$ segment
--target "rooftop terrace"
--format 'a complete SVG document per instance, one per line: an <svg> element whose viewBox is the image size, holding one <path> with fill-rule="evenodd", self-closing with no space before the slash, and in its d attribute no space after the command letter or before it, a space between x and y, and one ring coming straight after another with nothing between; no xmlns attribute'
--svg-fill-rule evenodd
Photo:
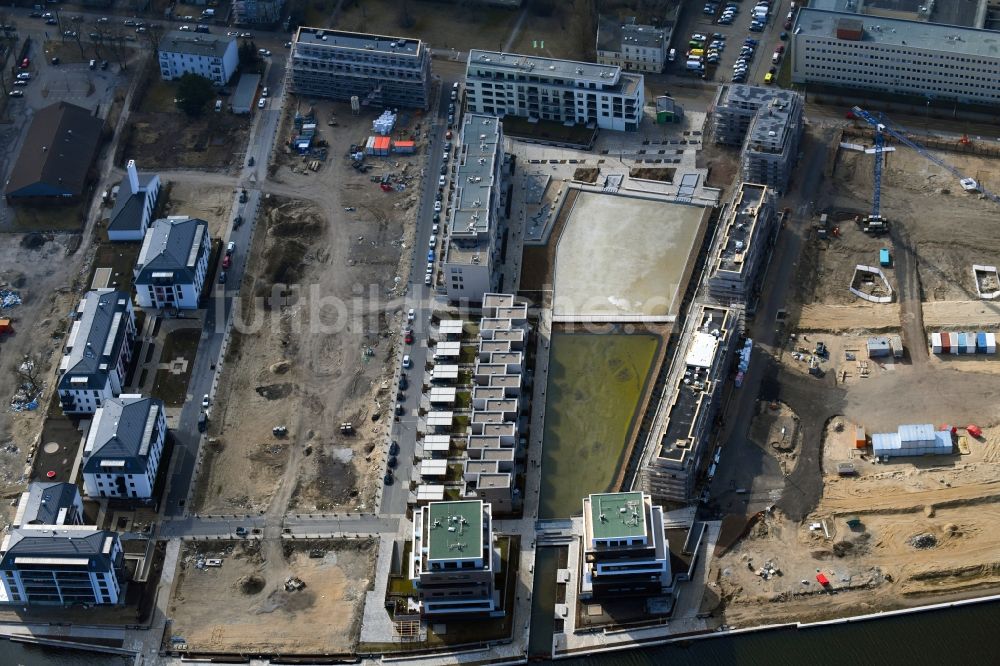
<svg viewBox="0 0 1000 666"><path fill-rule="evenodd" d="M436 502L429 504L427 531L427 536L428 560L447 560L481 558L483 554L483 502L478 500L470 501Z"/></svg>
<svg viewBox="0 0 1000 666"><path fill-rule="evenodd" d="M642 492L623 492L619 493L593 494L589 496L591 527L594 540L637 538L644 537L646 533L645 507Z"/></svg>

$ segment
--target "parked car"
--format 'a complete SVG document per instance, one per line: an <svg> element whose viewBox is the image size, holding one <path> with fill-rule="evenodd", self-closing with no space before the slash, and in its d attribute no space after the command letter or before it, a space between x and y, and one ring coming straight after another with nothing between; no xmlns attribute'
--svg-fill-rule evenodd
<svg viewBox="0 0 1000 666"><path fill-rule="evenodd" d="M207 429L207 424L208 420L206 412L200 412L198 419L198 432L204 433Z"/></svg>
<svg viewBox="0 0 1000 666"><path fill-rule="evenodd" d="M210 403L210 399L208 394L204 394L201 405L202 405L202 408L208 408L208 407Z"/></svg>
<svg viewBox="0 0 1000 666"><path fill-rule="evenodd" d="M428 286L432 285L432 283L433 279L432 274L425 274L424 283Z"/></svg>
<svg viewBox="0 0 1000 666"><path fill-rule="evenodd" d="M439 187L444 187L446 184L446 177L443 172L439 177ZM445 168L447 167L442 167Z"/></svg>
<svg viewBox="0 0 1000 666"><path fill-rule="evenodd" d="M261 109L265 108L266 102L266 98L262 97L259 100L257 105L259 109Z"/></svg>
<svg viewBox="0 0 1000 666"><path fill-rule="evenodd" d="M222 264L222 268L225 269L229 269L231 266L232 262L231 255L226 254L223 259Z"/></svg>
<svg viewBox="0 0 1000 666"><path fill-rule="evenodd" d="M389 450L389 454L394 456L399 454L399 447L397 441L393 440L390 445Z"/></svg>
<svg viewBox="0 0 1000 666"><path fill-rule="evenodd" d="M227 280L227 272L224 270L219 273L218 279L218 283L221 284L225 284Z"/></svg>
<svg viewBox="0 0 1000 666"><path fill-rule="evenodd" d="M404 342L407 344L412 344L414 340L413 331L409 328L405 328L403 334L404 332Z"/></svg>
<svg viewBox="0 0 1000 666"><path fill-rule="evenodd" d="M236 248L236 243L233 241L229 241L227 245L226 252L227 256L233 254Z"/></svg>
<svg viewBox="0 0 1000 666"><path fill-rule="evenodd" d="M407 312L407 321L413 322L415 318L415 310L411 307Z"/></svg>
<svg viewBox="0 0 1000 666"><path fill-rule="evenodd" d="M12 90L7 94L11 97L23 97L25 93L21 90Z"/></svg>
<svg viewBox="0 0 1000 666"><path fill-rule="evenodd" d="M412 367L412 363L411 359L409 355L404 355L402 361L402 367L406 369L410 369Z"/></svg>
<svg viewBox="0 0 1000 666"><path fill-rule="evenodd" d="M441 201L435 201L434 206L434 208L433 208L436 213L441 211L442 209L442 205Z"/></svg>

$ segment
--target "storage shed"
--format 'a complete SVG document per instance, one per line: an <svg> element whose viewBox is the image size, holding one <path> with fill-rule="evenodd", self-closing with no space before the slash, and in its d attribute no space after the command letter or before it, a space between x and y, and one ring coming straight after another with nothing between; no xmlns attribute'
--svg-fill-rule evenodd
<svg viewBox="0 0 1000 666"><path fill-rule="evenodd" d="M884 357L892 355L892 351L889 338L880 336L867 338L867 346L868 356L872 358Z"/></svg>

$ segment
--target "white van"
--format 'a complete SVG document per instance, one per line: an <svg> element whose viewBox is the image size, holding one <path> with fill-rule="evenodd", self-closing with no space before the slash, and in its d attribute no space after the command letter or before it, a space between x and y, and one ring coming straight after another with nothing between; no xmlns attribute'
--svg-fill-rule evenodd
<svg viewBox="0 0 1000 666"><path fill-rule="evenodd" d="M694 71L703 69L703 66L700 60L694 59L696 60L688 60L686 64L686 69L690 71Z"/></svg>

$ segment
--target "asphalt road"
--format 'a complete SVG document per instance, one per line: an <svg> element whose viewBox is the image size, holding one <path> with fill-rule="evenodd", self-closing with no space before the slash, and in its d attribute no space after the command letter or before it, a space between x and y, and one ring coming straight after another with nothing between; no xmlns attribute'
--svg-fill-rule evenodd
<svg viewBox="0 0 1000 666"><path fill-rule="evenodd" d="M427 338L434 301L434 290L424 284L429 237L431 233L433 210L443 158L443 147L445 140L447 112L452 86L457 79L449 78L440 81L436 109L433 105L427 116L432 125L426 129L430 134L429 147L416 223L414 258L411 269L406 309L413 308L415 313L413 325L415 339L414 344L404 347L402 353L411 356L411 369L404 370L410 383L403 402L404 413L393 425L392 438L400 447L393 484L384 486L380 511L381 515L396 515L405 513L409 490L409 480L413 473L418 418L417 411L420 403L422 379L428 357ZM439 259L439 251L435 251L435 262ZM457 134L457 123L452 133Z"/></svg>
<svg viewBox="0 0 1000 666"><path fill-rule="evenodd" d="M248 194L246 203L239 203L239 192L234 193L233 218L240 214L244 222L239 229L230 228L228 235L222 242L236 242L232 266L229 270L226 285L216 284L206 310L202 336L188 388L191 399L186 402L173 429L174 444L164 515L179 516L184 515L202 437L197 428L202 396L208 394L214 399L216 375L221 369L221 353L227 327L245 270L253 231L255 227L261 195L258 185L265 179L269 156L275 141L283 102L284 58L282 54L272 60L264 78L271 94L265 110L255 110L257 117L248 141L241 181ZM246 166L250 157L254 158L254 167Z"/></svg>

